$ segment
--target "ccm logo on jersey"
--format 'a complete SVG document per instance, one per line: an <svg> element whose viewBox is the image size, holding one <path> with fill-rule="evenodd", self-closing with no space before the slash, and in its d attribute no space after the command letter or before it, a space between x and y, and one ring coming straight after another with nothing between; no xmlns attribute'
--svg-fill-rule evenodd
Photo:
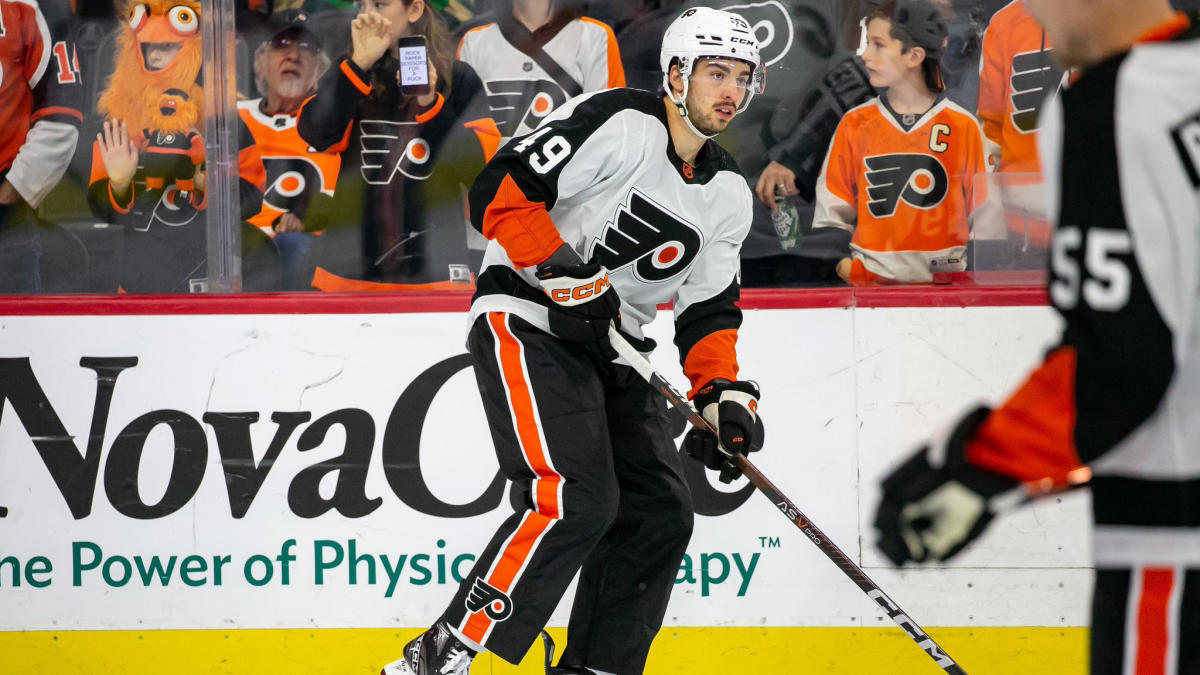
<svg viewBox="0 0 1200 675"><path fill-rule="evenodd" d="M1061 70L1055 66L1050 56L1051 50L1028 52L1014 56L1012 74L1010 79L1012 112L1011 117L1015 128L1023 134L1035 132L1038 128L1041 108L1045 100L1049 88L1056 86L1061 76Z"/></svg>
<svg viewBox="0 0 1200 675"><path fill-rule="evenodd" d="M611 273L632 264L635 277L644 282L657 282L667 280L687 268L700 251L702 240L700 232L696 227L657 204L635 189L631 189L627 203L620 206L617 213L593 243L589 256L592 260L598 259Z"/></svg>
<svg viewBox="0 0 1200 675"><path fill-rule="evenodd" d="M930 209L939 205L947 195L949 188L948 172L937 158L929 155L913 153L906 153L869 157L865 158L868 202L868 208L875 218L887 218L895 214L900 201L921 209Z"/></svg>
<svg viewBox="0 0 1200 675"><path fill-rule="evenodd" d="M504 621L513 613L513 604L511 599L508 595L477 577L474 582L465 600L465 605L469 612L474 613L482 611L492 620L497 622Z"/></svg>
<svg viewBox="0 0 1200 675"><path fill-rule="evenodd" d="M1197 114L1172 130L1174 143L1190 179L1194 187L1200 188L1200 113Z"/></svg>

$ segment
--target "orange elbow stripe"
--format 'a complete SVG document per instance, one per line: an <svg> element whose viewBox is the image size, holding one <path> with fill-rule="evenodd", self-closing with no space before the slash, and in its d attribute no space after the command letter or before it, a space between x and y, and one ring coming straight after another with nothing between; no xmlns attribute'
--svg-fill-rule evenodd
<svg viewBox="0 0 1200 675"><path fill-rule="evenodd" d="M544 261L564 243L548 213L543 202L531 202L509 174L502 181L492 201L485 210L483 221L483 234L489 239L493 239L501 244L511 260L518 269L536 265Z"/></svg>
<svg viewBox="0 0 1200 675"><path fill-rule="evenodd" d="M690 350L684 360L683 369L692 387L687 396L690 400L702 386L713 379L720 378L732 381L737 380L738 370L736 355L737 329L728 329L712 333L699 340Z"/></svg>
<svg viewBox="0 0 1200 675"><path fill-rule="evenodd" d="M1044 362L1010 398L987 418L967 447L966 456L970 463L1028 482L1051 478L1055 485L1069 485L1068 474L1082 465L1074 441L1076 415L1075 400L1075 380L1076 354L1074 348L1062 347L1052 352Z"/></svg>

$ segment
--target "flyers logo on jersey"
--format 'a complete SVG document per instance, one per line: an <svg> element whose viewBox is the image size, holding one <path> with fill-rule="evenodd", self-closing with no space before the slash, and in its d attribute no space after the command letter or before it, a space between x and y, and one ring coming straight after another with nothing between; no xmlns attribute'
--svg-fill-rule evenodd
<svg viewBox="0 0 1200 675"><path fill-rule="evenodd" d="M1172 129L1174 144L1190 180L1194 187L1200 189L1200 111L1194 116Z"/></svg>
<svg viewBox="0 0 1200 675"><path fill-rule="evenodd" d="M901 201L920 209L931 209L939 205L947 195L949 188L948 172L936 157L924 154L911 153L865 157L868 207L872 215L877 218L886 218L894 215Z"/></svg>
<svg viewBox="0 0 1200 675"><path fill-rule="evenodd" d="M472 613L483 611L491 619L498 622L503 621L513 613L513 603L510 597L504 592L485 582L477 576L464 602L468 611Z"/></svg>
<svg viewBox="0 0 1200 675"><path fill-rule="evenodd" d="M432 175L433 165L430 161L432 153L431 145L425 139L413 136L419 127L413 122L398 123L386 120L362 120L360 124L361 174L367 183L381 185L391 183L397 173L416 180L426 180ZM397 153L403 142L403 150Z"/></svg>
<svg viewBox="0 0 1200 675"><path fill-rule="evenodd" d="M1055 87L1061 78L1061 70L1054 63L1050 56L1051 50L1021 53L1014 56L1011 80L1011 90L1012 120L1016 130L1027 134L1036 131L1039 126L1040 111L1050 88Z"/></svg>
<svg viewBox="0 0 1200 675"><path fill-rule="evenodd" d="M528 129L536 128L543 118L566 102L568 96L558 84L549 80L497 80L485 83L489 108L502 135L511 136L520 133L523 124Z"/></svg>
<svg viewBox="0 0 1200 675"><path fill-rule="evenodd" d="M300 157L263 157L264 166L266 170L268 186L263 199L265 205L284 212L294 212L304 209L316 192L326 190L320 168L312 162Z"/></svg>
<svg viewBox="0 0 1200 675"><path fill-rule="evenodd" d="M655 203L636 189L631 189L627 203L621 205L614 219L608 223L594 243L590 255L593 260L597 258L611 273L630 265L636 278L645 282L657 282L667 280L687 268L699 252L702 242L701 233L694 226Z"/></svg>

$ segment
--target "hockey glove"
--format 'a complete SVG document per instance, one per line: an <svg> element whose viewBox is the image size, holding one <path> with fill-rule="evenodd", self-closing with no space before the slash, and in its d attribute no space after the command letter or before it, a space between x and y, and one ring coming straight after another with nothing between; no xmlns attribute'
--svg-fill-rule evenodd
<svg viewBox="0 0 1200 675"><path fill-rule="evenodd" d="M693 429L685 436L682 446L685 453L703 462L706 467L721 472L720 480L727 483L741 474L732 460L734 453L746 454L761 449L765 435L762 421L757 413L759 389L753 382L716 379L701 387L694 399L697 410L718 432L717 437L703 429Z"/></svg>
<svg viewBox="0 0 1200 675"><path fill-rule="evenodd" d="M882 482L883 494L874 523L878 535L877 545L897 567L909 561L917 563L946 560L959 552L982 533L996 514L990 499L1021 485L1017 480L970 465L965 458L966 446L991 411L980 406L964 417L945 439L937 439L922 447Z"/></svg>
<svg viewBox="0 0 1200 675"><path fill-rule="evenodd" d="M537 268L536 275L544 291L552 301L548 316L550 331L560 338L587 346L609 362L617 355L609 343L607 336L610 323L620 324L620 300L616 291L609 282L607 269L597 262L566 265L544 263Z"/></svg>

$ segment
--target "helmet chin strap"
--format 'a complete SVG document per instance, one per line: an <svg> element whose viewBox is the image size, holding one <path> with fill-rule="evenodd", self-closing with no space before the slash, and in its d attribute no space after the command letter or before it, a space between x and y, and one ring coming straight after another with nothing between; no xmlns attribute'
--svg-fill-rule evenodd
<svg viewBox="0 0 1200 675"><path fill-rule="evenodd" d="M667 96L674 103L687 128L694 134L699 137L706 140L710 140L716 137L720 133L708 134L702 133L691 121L686 106L686 97L688 92L690 72L687 77L683 77L683 91L679 100L675 99L673 91L670 87L668 81Z"/></svg>

